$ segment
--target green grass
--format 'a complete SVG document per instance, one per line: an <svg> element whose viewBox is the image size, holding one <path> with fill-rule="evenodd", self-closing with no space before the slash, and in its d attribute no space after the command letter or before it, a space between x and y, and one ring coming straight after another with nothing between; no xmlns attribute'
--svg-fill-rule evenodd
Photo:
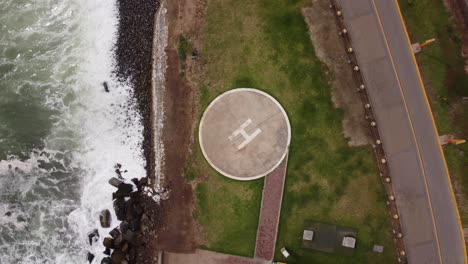
<svg viewBox="0 0 468 264"><path fill-rule="evenodd" d="M179 58L181 61L185 61L187 57L187 53L191 52L190 51L190 45L187 39L182 35L180 35L179 38L177 49Z"/></svg>
<svg viewBox="0 0 468 264"><path fill-rule="evenodd" d="M468 104L460 104L461 96L468 96L468 76L464 72L464 62L460 55L461 40L462 36L455 26L454 22L450 18L450 14L445 7L442 0L426 0L424 1L414 1L410 5L403 1L399 1L402 11L412 42L421 42L427 39L435 37L437 41L423 48L422 52L417 54L417 58L437 125L439 134L454 134L462 138L468 139ZM447 162L456 194L463 225L468 227L468 155L460 155L460 151L468 152L468 144L458 146L448 145L444 146L444 152Z"/></svg>
<svg viewBox="0 0 468 264"><path fill-rule="evenodd" d="M187 54L190 54L191 46L191 45L187 39L182 35L179 35L179 38L177 48L177 52L179 57L180 63L180 75L183 76L185 72Z"/></svg>
<svg viewBox="0 0 468 264"><path fill-rule="evenodd" d="M331 100L331 87L325 73L326 68L316 57L308 34L308 30L300 11L302 2L282 0L269 1L227 0L209 0L202 35L203 46L199 48L201 56L207 61L205 72L199 85L200 95L200 112L204 110L210 101L222 92L239 87L254 87L270 93L283 105L288 114L292 129L292 138L276 255L281 260L279 249L285 246L295 254L297 263L390 263L395 262L393 244L390 233L391 229L386 211L385 196L370 147L353 148L349 147L342 131L343 110L335 108ZM260 180L246 183L229 180L214 172L204 160L196 141L195 148L190 159L190 166L196 167L197 175L194 179L201 182L196 189L197 206L195 216L201 226L206 248L217 251L249 256L253 256L263 182ZM353 258L302 250L300 244L303 224L306 219L358 228L358 248ZM373 243L385 245L384 254L372 253Z"/></svg>

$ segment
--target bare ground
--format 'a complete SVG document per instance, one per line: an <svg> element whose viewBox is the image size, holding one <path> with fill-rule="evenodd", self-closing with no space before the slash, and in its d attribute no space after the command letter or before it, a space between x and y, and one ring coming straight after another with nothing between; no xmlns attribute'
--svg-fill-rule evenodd
<svg viewBox="0 0 468 264"><path fill-rule="evenodd" d="M343 128L345 136L349 141L349 146L359 146L369 144L371 141L365 124L364 113L359 96L355 91L357 87L353 87L354 82L352 72L349 68L350 66L346 63L347 58L337 31L334 18L329 9L329 1L325 0L313 0L309 7L303 8L302 12L309 29L309 34L314 46L315 52L317 56L328 68L329 72L327 72L333 88L332 93L332 99L336 107L345 109L343 124Z"/></svg>
<svg viewBox="0 0 468 264"><path fill-rule="evenodd" d="M194 206L194 196L192 186L184 180L183 169L190 145L193 132L194 106L194 99L195 93L188 83L186 78L180 74L180 63L177 51L177 46L179 35L185 32L194 24L197 8L197 2L188 0L167 1L167 14L169 31L167 53L168 58L166 76L166 88L164 97L165 118L162 136L165 148L165 160L163 171L166 186L170 191L169 199L161 202L163 214L161 227L157 235L156 243L159 250L174 252L194 252L198 244L196 240L196 229L192 214Z"/></svg>

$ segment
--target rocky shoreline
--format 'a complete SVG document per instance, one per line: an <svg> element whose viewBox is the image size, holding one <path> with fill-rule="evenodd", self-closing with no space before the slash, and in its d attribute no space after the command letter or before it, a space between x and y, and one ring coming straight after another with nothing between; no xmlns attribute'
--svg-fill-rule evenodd
<svg viewBox="0 0 468 264"><path fill-rule="evenodd" d="M117 0L118 14L118 32L116 44L114 51L116 66L114 73L120 82L130 82L134 90L134 95L144 128L142 147L144 156L147 162L145 168L148 174L139 179L132 179L132 183L123 181L118 176L111 179L109 183L118 189L113 195L114 208L117 218L122 223L110 231L104 239L105 253L110 256L103 259L101 263L125 264L140 263L157 263L157 250L152 238L156 235L156 231L159 227L161 212L161 207L156 203L154 198L161 195L153 192L153 185L148 183L154 174L154 162L155 158L153 134L154 124L153 114L152 69L153 35L156 11L160 8L161 0L147 0L136 2L129 0ZM131 192L129 186L134 186Z"/></svg>
<svg viewBox="0 0 468 264"><path fill-rule="evenodd" d="M137 101L138 110L142 117L142 121L144 128L143 134L144 138L142 145L145 157L147 161L151 160L152 151L151 144L150 125L151 89L152 67L152 51L153 39L154 15L160 4L160 0L147 0L135 2L130 0L117 0L118 14L118 32L116 44L114 52L116 63L116 68L114 72L119 81L124 82L130 82L134 89L134 96ZM150 164L148 161L145 169L150 172Z"/></svg>

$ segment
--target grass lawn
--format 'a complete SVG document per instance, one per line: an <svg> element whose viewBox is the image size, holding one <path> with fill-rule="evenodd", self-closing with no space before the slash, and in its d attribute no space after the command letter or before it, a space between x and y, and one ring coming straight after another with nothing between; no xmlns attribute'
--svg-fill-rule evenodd
<svg viewBox="0 0 468 264"><path fill-rule="evenodd" d="M205 71L198 86L200 93L200 116L210 101L223 92L237 87L254 87L269 93L279 101L288 113L292 129L292 137L276 257L281 260L279 249L285 245L294 255L297 263L395 263L391 230L385 204L385 195L380 182L371 147L349 148L342 130L343 110L335 108L331 100L331 88L324 72L326 67L316 58L300 8L307 2L284 0L208 0L204 26L201 33L203 47L197 47L201 57L206 60ZM199 182L196 188L196 205L195 216L202 229L202 235L205 243L204 247L212 250L246 256L253 256L263 181L239 182L227 179L212 170L203 157L196 141L185 170L187 180ZM354 256L348 257L302 250L300 246L303 224L305 219L353 227L358 230L358 245ZM384 254L372 253L373 244L385 245Z"/></svg>
<svg viewBox="0 0 468 264"><path fill-rule="evenodd" d="M450 18L450 14L445 7L442 0L426 0L424 1L413 1L412 5L400 0L400 5L412 42L420 42L433 37L438 40L434 43L424 47L423 51L416 56L422 73L428 95L438 128L439 134L454 134L462 138L468 139L468 104L461 104L461 96L468 96L468 78L463 69L464 63L460 55L461 40L462 36L455 26L454 22ZM459 146L447 145L443 147L457 198L460 213L464 226L468 226L468 155L468 143ZM460 151L464 151L465 155L460 155Z"/></svg>

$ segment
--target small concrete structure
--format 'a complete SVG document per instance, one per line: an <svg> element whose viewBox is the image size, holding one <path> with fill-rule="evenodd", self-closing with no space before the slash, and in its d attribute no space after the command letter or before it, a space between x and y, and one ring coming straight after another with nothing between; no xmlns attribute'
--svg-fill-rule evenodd
<svg viewBox="0 0 468 264"><path fill-rule="evenodd" d="M314 233L314 231L310 230L304 230L303 235L303 240L312 241L313 241Z"/></svg>
<svg viewBox="0 0 468 264"><path fill-rule="evenodd" d="M354 249L356 244L356 239L353 237L349 236L345 236L344 238L343 236L342 245L343 247L352 248Z"/></svg>
<svg viewBox="0 0 468 264"><path fill-rule="evenodd" d="M199 130L199 141L203 154L210 165L221 174L230 178L243 181L257 179L266 175L274 170L283 160L288 152L291 135L290 123L286 113L280 104L271 96L259 90L248 88L239 88L224 93L217 97L206 109L201 120Z"/></svg>
<svg viewBox="0 0 468 264"><path fill-rule="evenodd" d="M373 251L378 253L382 253L384 249L385 248L381 245L374 245L373 247Z"/></svg>
<svg viewBox="0 0 468 264"><path fill-rule="evenodd" d="M302 248L307 249L317 250L323 252L334 253L347 256L352 256L354 252L356 245L357 230L350 227L340 226L329 224L322 223L311 221L306 220L304 224L304 230L302 244ZM306 239L306 231L313 231L313 240Z"/></svg>

